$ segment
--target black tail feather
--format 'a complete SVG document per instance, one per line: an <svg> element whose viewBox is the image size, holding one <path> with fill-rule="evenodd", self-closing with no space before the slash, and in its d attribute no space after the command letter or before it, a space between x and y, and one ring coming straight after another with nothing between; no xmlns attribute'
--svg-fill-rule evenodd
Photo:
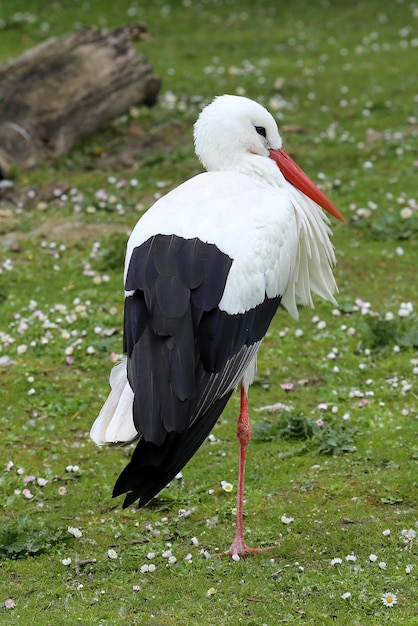
<svg viewBox="0 0 418 626"><path fill-rule="evenodd" d="M113 498L127 492L123 505L124 509L138 499L138 508L143 507L175 477L195 453L208 435L222 412L232 393L230 392L215 403L204 415L200 416L192 426L181 433L169 432L163 445L157 446L141 438L136 447L130 462L118 477L113 492Z"/></svg>

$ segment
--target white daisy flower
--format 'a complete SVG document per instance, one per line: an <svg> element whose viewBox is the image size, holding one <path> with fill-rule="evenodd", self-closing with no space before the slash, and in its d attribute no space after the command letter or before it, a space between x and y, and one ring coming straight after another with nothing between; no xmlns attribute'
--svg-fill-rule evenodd
<svg viewBox="0 0 418 626"><path fill-rule="evenodd" d="M397 602L397 596L390 592L386 592L388 593L384 593L381 599L384 605L388 607L393 607Z"/></svg>

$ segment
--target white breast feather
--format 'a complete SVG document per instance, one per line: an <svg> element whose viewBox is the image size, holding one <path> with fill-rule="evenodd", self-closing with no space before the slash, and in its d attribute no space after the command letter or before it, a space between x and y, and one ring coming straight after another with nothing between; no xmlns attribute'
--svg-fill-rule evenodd
<svg viewBox="0 0 418 626"><path fill-rule="evenodd" d="M159 200L148 210L135 227L128 242L125 270L125 277L133 249L155 234L174 234L186 238L197 237L205 242L214 244L234 260L227 281L220 308L231 314L242 313L262 303L266 295L271 298L282 294L282 303L293 317L298 318L297 297L305 305L313 306L311 291L333 302L336 286L331 267L336 261L329 237L330 232L325 215L321 208L288 183L282 188L270 185L246 175L235 172L209 172L197 176L187 181Z"/></svg>
<svg viewBox="0 0 418 626"><path fill-rule="evenodd" d="M331 267L336 263L334 249L329 238L331 231L328 225L329 221L323 210L295 188L289 185L289 193L291 194L296 216L299 243L297 251L294 280L290 282L289 287L282 300L282 304L296 320L298 316L296 298L298 297L303 305L313 306L312 293L315 293L323 298L337 304L333 294L338 291Z"/></svg>

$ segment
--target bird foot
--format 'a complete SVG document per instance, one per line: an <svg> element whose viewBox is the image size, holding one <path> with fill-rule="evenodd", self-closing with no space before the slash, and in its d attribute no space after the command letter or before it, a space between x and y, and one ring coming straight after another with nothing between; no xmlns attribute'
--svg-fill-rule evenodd
<svg viewBox="0 0 418 626"><path fill-rule="evenodd" d="M261 553L272 549L276 546L270 546L258 548L253 548L246 545L242 538L235 538L229 549L225 552L220 554L219 556L231 556L232 558L237 557L241 558L254 553Z"/></svg>

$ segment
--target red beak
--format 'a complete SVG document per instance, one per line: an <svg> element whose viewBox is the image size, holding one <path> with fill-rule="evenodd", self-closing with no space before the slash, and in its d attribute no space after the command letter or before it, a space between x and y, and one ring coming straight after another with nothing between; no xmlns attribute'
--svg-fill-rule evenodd
<svg viewBox="0 0 418 626"><path fill-rule="evenodd" d="M286 180L332 215L343 222L345 222L345 219L335 206L315 184L303 171L296 163L283 149L277 150L272 149L269 156L275 161Z"/></svg>

